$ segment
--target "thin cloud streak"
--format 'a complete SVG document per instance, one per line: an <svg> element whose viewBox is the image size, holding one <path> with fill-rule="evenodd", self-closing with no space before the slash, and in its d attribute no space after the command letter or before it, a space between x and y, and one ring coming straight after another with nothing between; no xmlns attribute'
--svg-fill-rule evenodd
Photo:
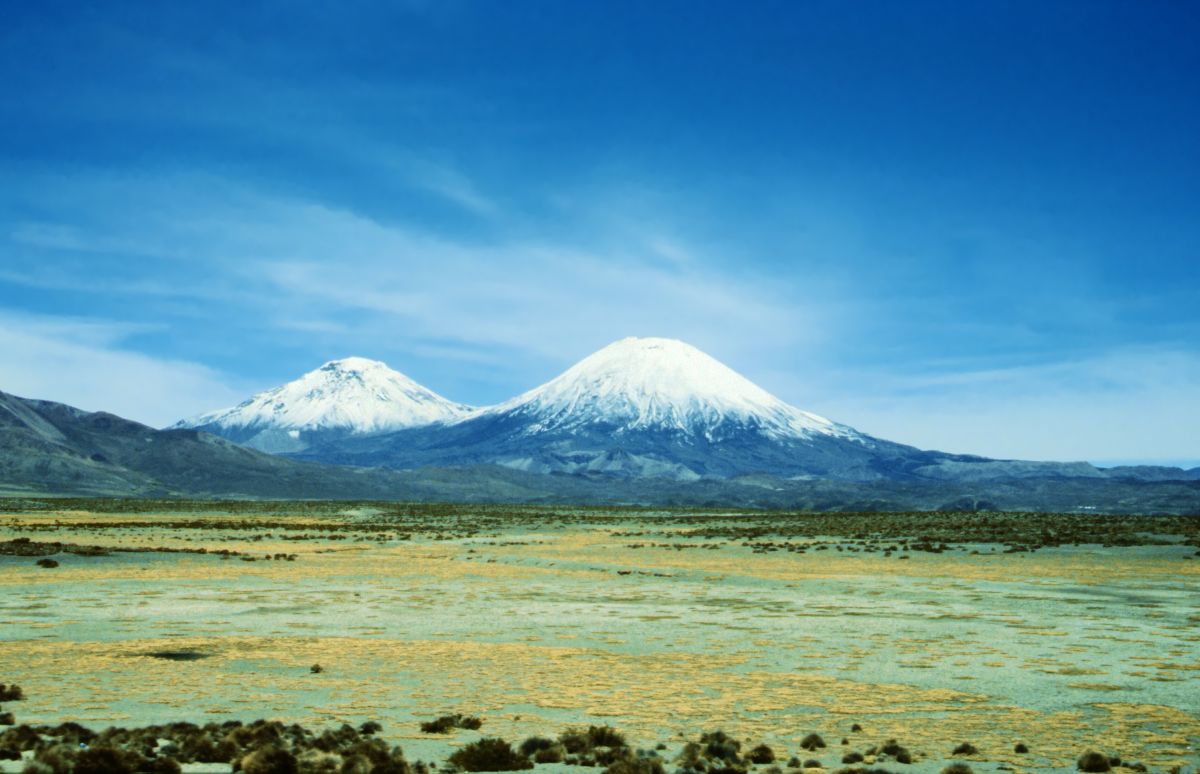
<svg viewBox="0 0 1200 774"><path fill-rule="evenodd" d="M0 316L0 389L19 396L62 402L85 410L109 412L157 427L165 426L184 416L212 408L214 403L232 405L244 397L235 380L201 364L155 358L121 346L121 342L131 331L126 324L68 318L16 316L2 312Z"/></svg>

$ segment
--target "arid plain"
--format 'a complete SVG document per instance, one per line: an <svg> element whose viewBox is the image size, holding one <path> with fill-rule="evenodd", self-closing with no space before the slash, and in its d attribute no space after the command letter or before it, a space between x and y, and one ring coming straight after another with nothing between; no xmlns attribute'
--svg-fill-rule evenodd
<svg viewBox="0 0 1200 774"><path fill-rule="evenodd" d="M441 762L452 749L485 735L515 741L583 726L611 724L641 748L662 744L667 767L685 742L717 728L751 746L766 742L784 764L793 754L836 771L849 753L864 753L864 764L894 771L934 772L957 760L978 770L1074 770L1080 754L1091 749L1152 770L1195 769L1200 745L1200 527L1198 519L1010 514L774 514L658 510L409 506L373 503L252 504L11 500L0 515L0 682L21 685L26 699L3 705L25 724L79 723L92 728L268 718L319 728L372 721L412 759ZM483 718L483 728L435 738L420 732L418 722L455 711ZM912 753L912 763L900 763L877 749L893 738ZM802 737L816 732L829 746L801 752ZM952 754L963 743L977 752Z"/></svg>

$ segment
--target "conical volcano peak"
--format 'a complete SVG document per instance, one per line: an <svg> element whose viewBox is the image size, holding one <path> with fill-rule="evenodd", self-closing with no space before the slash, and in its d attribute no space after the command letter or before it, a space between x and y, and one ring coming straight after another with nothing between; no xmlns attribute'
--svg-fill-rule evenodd
<svg viewBox="0 0 1200 774"><path fill-rule="evenodd" d="M551 381L489 411L493 413L515 412L540 418L534 430L561 429L603 424L621 430L661 430L709 435L719 426L737 425L773 436L803 437L815 433L850 435L854 431L788 405L728 367L690 344L669 338L627 338L614 342L585 358Z"/></svg>
<svg viewBox="0 0 1200 774"><path fill-rule="evenodd" d="M356 372L379 371L390 371L389 367L381 361L355 356L328 361L316 371L325 372Z"/></svg>
<svg viewBox="0 0 1200 774"><path fill-rule="evenodd" d="M236 407L212 412L181 422L176 426L230 429L247 428L278 430L337 430L355 433L366 433L396 430L454 420L467 413L468 408L445 399L382 362L360 357L349 357L330 361L289 383L256 394Z"/></svg>

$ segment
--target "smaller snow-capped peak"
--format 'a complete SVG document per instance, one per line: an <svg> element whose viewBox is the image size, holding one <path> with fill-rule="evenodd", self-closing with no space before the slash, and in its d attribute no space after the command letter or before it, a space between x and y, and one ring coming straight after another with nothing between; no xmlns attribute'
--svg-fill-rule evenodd
<svg viewBox="0 0 1200 774"><path fill-rule="evenodd" d="M859 434L851 428L790 406L702 351L680 340L630 337L613 343L588 356L549 382L507 402L479 411L488 414L517 413L536 419L529 431L568 430L596 424L615 426L620 430L665 430L708 435L721 424L734 423L754 429L772 438L802 438L817 434L859 438Z"/></svg>
<svg viewBox="0 0 1200 774"><path fill-rule="evenodd" d="M223 429L260 427L287 430L333 429L361 433L388 431L452 421L468 413L470 408L446 399L380 362L360 357L348 357L331 361L291 382L256 394L236 407L210 412L178 423L175 427L196 427L215 425Z"/></svg>

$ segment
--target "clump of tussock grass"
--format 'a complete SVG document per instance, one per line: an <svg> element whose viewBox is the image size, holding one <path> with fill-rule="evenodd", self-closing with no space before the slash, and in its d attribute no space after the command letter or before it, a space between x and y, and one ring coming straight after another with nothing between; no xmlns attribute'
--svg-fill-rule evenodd
<svg viewBox="0 0 1200 774"><path fill-rule="evenodd" d="M823 749L827 746L824 739L818 733L809 733L801 740L800 745L801 748L808 751L814 751L818 749Z"/></svg>
<svg viewBox="0 0 1200 774"><path fill-rule="evenodd" d="M610 726L590 726L586 729L569 729L560 734L558 742L565 754L563 759L567 764L589 766L597 764L608 766L620 759L627 746L624 736Z"/></svg>
<svg viewBox="0 0 1200 774"><path fill-rule="evenodd" d="M549 738L534 736L523 741L519 747L520 753L532 759L536 763L559 763L564 760L566 751L562 744Z"/></svg>
<svg viewBox="0 0 1200 774"><path fill-rule="evenodd" d="M1100 774L1111 771L1112 765L1109 756L1099 752L1093 751L1087 751L1081 755L1077 761L1077 768L1079 771L1086 772L1093 774Z"/></svg>
<svg viewBox="0 0 1200 774"><path fill-rule="evenodd" d="M449 763L465 771L472 772L513 771L533 768L533 764L528 757L513 749L509 743L499 738L483 738L456 751L449 757Z"/></svg>
<svg viewBox="0 0 1200 774"><path fill-rule="evenodd" d="M420 723L420 730L424 733L446 734L455 729L478 730L484 722L479 718L474 716L466 716L460 713L441 716L433 720Z"/></svg>
<svg viewBox="0 0 1200 774"><path fill-rule="evenodd" d="M257 749L243 757L240 762L240 769L245 774L297 774L299 766L295 755L288 750L277 746L270 746Z"/></svg>
<svg viewBox="0 0 1200 774"><path fill-rule="evenodd" d="M622 752L618 755L616 759L605 768L604 774L664 774L663 762L657 755L634 755L626 748L621 748Z"/></svg>

